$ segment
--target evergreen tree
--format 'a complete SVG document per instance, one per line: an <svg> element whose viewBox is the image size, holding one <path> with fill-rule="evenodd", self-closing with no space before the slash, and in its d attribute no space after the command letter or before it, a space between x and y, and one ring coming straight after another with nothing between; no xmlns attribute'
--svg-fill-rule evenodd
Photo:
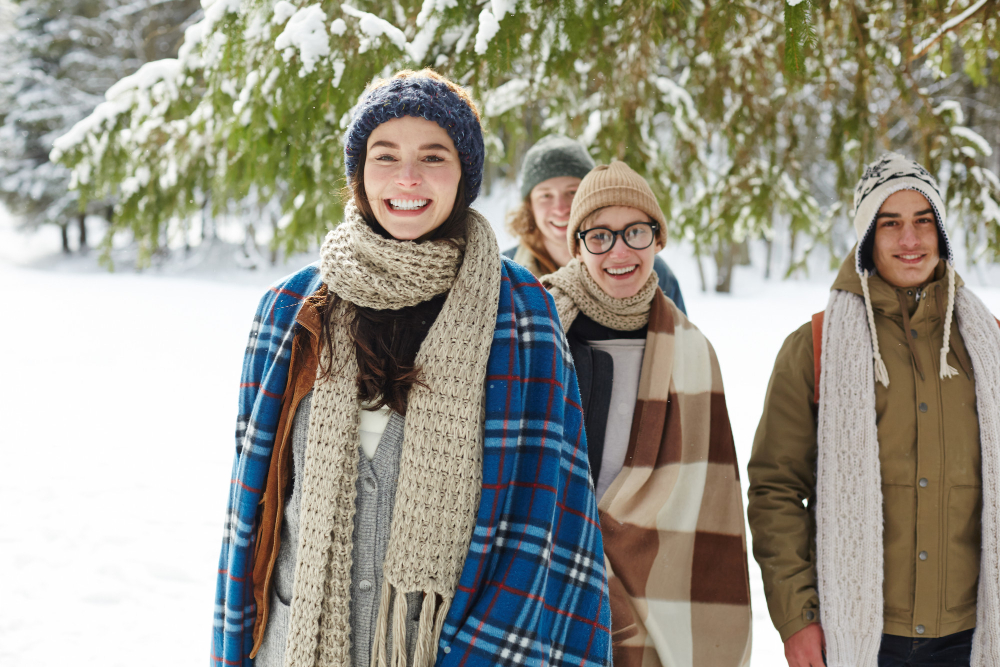
<svg viewBox="0 0 1000 667"><path fill-rule="evenodd" d="M981 89L995 83L996 5L987 3L961 20L955 1L928 9L888 1L871 8L861 2L710 2L691 0L490 0L300 1L216 0L206 3L204 20L188 29L178 59L149 64L108 91L106 102L58 142L53 156L72 168L85 198L119 197L117 229L130 229L151 253L172 227L208 202L218 213L253 195L256 202L277 202L284 208L275 240L287 249L302 248L340 219L344 181L341 138L353 105L369 80L403 67L432 66L470 88L483 107L491 172L512 179L525 147L549 131L580 137L596 160L624 159L650 181L679 234L718 263L718 289L728 290L732 266L746 240L775 234L776 224L811 243L824 242L840 253L852 185L864 163L888 147L910 153L944 176L958 217L969 230L982 223L992 231L997 190L982 137L935 92L917 92L953 77L944 62L965 66L958 79ZM1000 249L995 230L978 236L990 258ZM929 106L912 112L898 102L929 98ZM906 133L884 124L905 115Z"/></svg>
<svg viewBox="0 0 1000 667"><path fill-rule="evenodd" d="M84 217L88 209L81 206L77 192L69 188L71 173L66 167L48 160L53 141L91 113L109 87L145 62L176 53L181 33L179 27L197 8L196 0L24 0L14 6L13 29L0 36L0 50L6 61L0 73L0 198L32 228L41 224L58 224L63 230L63 251L70 252L68 229L72 221L78 222L80 248L87 246ZM105 202L91 199L89 210L106 209Z"/></svg>

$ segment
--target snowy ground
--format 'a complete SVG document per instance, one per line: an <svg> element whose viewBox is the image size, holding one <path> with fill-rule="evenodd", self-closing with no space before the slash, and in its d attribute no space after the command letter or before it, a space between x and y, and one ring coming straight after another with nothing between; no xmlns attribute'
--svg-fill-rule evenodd
<svg viewBox="0 0 1000 667"><path fill-rule="evenodd" d="M188 270L104 273L91 258L64 260L58 257L58 238L53 229L29 238L13 233L11 221L0 212L0 282L6 291L0 349L8 350L0 363L3 475L0 485L0 639L0 666L17 667L151 665L202 665L207 660L217 559L232 454L237 382L248 329L256 303L268 283L289 269L252 272L203 266ZM695 264L681 247L672 246L663 253L680 278L690 315L718 349L741 466L745 467L773 360L785 336L825 306L831 275L815 275L810 282L761 281L756 269L739 270L734 296L699 293ZM751 561L755 667L784 666L780 642L768 619L757 565ZM1000 288L973 287L995 313L1000 313ZM500 221L504 205L495 198L482 208L493 221Z"/></svg>

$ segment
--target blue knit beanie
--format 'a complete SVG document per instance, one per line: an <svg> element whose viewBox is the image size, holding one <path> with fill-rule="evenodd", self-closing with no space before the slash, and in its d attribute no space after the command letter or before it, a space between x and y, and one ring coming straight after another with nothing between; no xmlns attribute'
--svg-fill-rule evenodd
<svg viewBox="0 0 1000 667"><path fill-rule="evenodd" d="M389 120L406 116L418 117L435 122L445 129L454 144L459 156L465 181L467 204L471 204L478 196L482 181L485 150L482 129L477 115L470 105L441 81L427 77L392 78L386 83L367 92L354 109L352 121L345 134L345 167L349 179L356 175L361 153L365 150L368 138L375 128Z"/></svg>

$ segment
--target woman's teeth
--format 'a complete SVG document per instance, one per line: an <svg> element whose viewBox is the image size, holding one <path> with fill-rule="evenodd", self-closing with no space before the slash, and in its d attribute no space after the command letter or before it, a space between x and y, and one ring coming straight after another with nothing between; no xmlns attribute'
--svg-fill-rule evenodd
<svg viewBox="0 0 1000 667"><path fill-rule="evenodd" d="M415 210L423 207L428 204L428 200L424 199L420 200L408 200L390 199L389 202L392 209L399 210Z"/></svg>
<svg viewBox="0 0 1000 667"><path fill-rule="evenodd" d="M614 275L624 275L630 273L636 269L638 265L633 265L627 267L607 268L605 269L609 274Z"/></svg>

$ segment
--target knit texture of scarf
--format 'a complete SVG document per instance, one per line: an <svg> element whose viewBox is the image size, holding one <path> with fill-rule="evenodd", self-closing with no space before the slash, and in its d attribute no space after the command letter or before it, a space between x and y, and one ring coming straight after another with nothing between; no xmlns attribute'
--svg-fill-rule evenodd
<svg viewBox="0 0 1000 667"><path fill-rule="evenodd" d="M372 649L372 665L404 667L406 650L386 651L387 624L392 622L393 646L406 647L407 592L423 592L413 663L420 667L433 664L443 623L455 593L474 528L481 490L485 377L498 308L501 260L496 240L486 219L470 208L464 255L449 242L418 243L385 239L368 228L354 207L348 207L344 222L329 234L321 250L320 272L329 289L343 299L333 317L333 349L323 345L321 366L335 369L327 377L318 376L314 386L303 481L299 541L285 659L285 667L350 666L350 597L353 523L359 452L357 366L353 345L344 324L353 304L382 309L396 309L416 304L449 290L448 298L415 357L426 386L415 384L409 392L397 490L384 566L384 580Z"/></svg>
<svg viewBox="0 0 1000 667"><path fill-rule="evenodd" d="M590 275L585 265L578 259L574 258L565 266L554 273L544 276L540 280L553 296L564 330L568 331L580 311L599 324L618 331L633 331L648 324L651 304L658 287L657 275L653 270L644 285L634 297L616 298L607 294Z"/></svg>
<svg viewBox="0 0 1000 667"><path fill-rule="evenodd" d="M865 299L837 289L831 294L823 324L818 433L816 536L818 589L829 667L876 667L883 623L883 584L884 568L882 494L876 421L874 360ZM971 666L976 667L1000 667L1000 329L984 304L966 288L956 290L955 309L959 329L973 365L979 418L982 466L982 552Z"/></svg>

